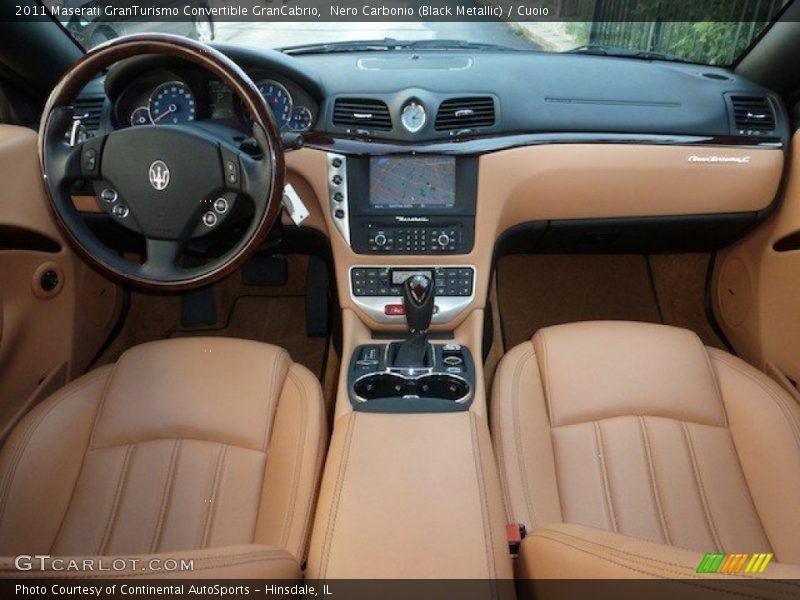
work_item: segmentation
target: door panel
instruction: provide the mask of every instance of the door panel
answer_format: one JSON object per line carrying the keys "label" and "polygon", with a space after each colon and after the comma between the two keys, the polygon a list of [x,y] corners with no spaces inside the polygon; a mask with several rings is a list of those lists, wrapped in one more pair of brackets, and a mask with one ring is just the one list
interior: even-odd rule
{"label": "door panel", "polygon": [[[55,225],[48,206],[39,171],[36,133],[26,128],[0,125],[0,439],[14,422],[35,403],[85,370],[113,326],[121,306],[121,291],[77,259]],[[40,284],[43,277],[53,284],[53,273],[57,278],[56,285],[48,292]]]}
{"label": "door panel", "polygon": [[789,380],[800,381],[800,244],[796,243],[800,238],[800,132],[795,132],[791,142],[791,160],[781,203],[772,216],[761,226],[740,242],[720,253],[716,265],[712,296],[716,316],[725,333],[738,353],[744,358],[776,378],[798,399],[797,387]]}

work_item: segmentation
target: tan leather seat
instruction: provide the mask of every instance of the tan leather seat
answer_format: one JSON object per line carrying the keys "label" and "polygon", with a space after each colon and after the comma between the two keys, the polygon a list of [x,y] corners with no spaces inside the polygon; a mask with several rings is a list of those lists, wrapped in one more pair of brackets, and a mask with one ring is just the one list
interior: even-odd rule
{"label": "tan leather seat", "polygon": [[[118,571],[114,575],[267,578],[300,578],[324,451],[326,434],[321,389],[315,377],[280,348],[256,342],[222,338],[186,338],[140,345],[125,353],[118,362],[81,377],[36,407],[15,429],[0,453],[0,547],[2,576],[64,576],[64,571],[15,571],[13,556],[42,554],[57,557],[106,557],[106,567],[114,557],[139,557],[138,566]],[[149,563],[152,558],[193,558],[194,571],[181,573],[158,571],[172,563]]]}
{"label": "tan leather seat", "polygon": [[800,410],[794,400],[767,376],[726,352],[704,347],[695,333],[667,326],[621,322],[589,322],[542,329],[529,341],[511,350],[500,363],[493,390],[492,427],[510,521],[524,524],[529,532],[522,545],[518,576],[526,578],[700,578],[696,571],[705,553],[774,553],[763,577],[800,578]]}

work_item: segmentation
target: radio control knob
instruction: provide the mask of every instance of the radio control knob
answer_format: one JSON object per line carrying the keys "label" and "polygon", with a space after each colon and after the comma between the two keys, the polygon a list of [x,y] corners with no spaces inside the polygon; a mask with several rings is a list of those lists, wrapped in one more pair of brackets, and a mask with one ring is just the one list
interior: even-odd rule
{"label": "radio control knob", "polygon": [[386,236],[382,233],[377,233],[374,238],[374,241],[377,246],[383,246],[386,244],[387,240]]}
{"label": "radio control knob", "polygon": [[439,235],[437,240],[440,246],[445,247],[450,244],[450,239],[449,235],[443,233]]}

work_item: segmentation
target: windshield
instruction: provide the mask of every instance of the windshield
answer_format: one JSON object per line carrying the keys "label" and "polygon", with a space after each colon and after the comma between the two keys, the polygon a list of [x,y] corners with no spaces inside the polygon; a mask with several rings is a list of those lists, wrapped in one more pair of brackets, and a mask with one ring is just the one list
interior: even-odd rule
{"label": "windshield", "polygon": [[[486,0],[431,3],[443,7],[442,14],[429,15],[433,20],[422,21],[419,2],[347,2],[340,5],[330,0],[242,0],[165,0],[141,4],[107,0],[46,0],[44,4],[82,47],[88,49],[121,35],[140,32],[169,32],[208,42],[221,42],[307,53],[361,50],[386,51],[409,47],[395,42],[425,42],[424,48],[455,48],[469,44],[489,48],[498,46],[519,51],[572,52],[650,59],[674,60],[726,66],[735,62],[792,0],[706,0],[681,4],[678,14],[669,0],[611,1],[558,0],[502,4]],[[163,13],[142,14],[142,5],[163,6]],[[410,18],[404,11],[406,5],[416,6]],[[574,19],[588,14],[596,19],[591,21]],[[250,9],[245,13],[232,11],[236,7]],[[248,21],[233,20],[246,13]],[[693,21],[674,19],[696,17]],[[582,7],[592,5],[589,13]]]}

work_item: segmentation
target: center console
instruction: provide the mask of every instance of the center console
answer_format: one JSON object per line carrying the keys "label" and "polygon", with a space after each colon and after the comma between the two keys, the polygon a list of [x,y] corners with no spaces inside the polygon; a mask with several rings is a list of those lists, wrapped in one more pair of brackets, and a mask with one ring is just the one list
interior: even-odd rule
{"label": "center console", "polygon": [[352,354],[347,375],[349,397],[354,410],[366,412],[447,412],[468,410],[476,387],[475,367],[469,348],[455,343],[433,344],[428,341],[428,331],[436,304],[436,285],[429,272],[410,273],[399,286],[403,301],[400,313],[406,321],[408,336],[401,342],[363,344],[355,348]]}
{"label": "center console", "polygon": [[477,185],[477,158],[460,156],[403,154],[360,156],[347,156],[330,153],[328,159],[329,203],[334,222],[356,254],[408,254],[421,255],[466,254],[472,250],[474,239]]}

